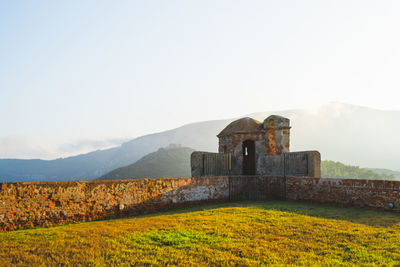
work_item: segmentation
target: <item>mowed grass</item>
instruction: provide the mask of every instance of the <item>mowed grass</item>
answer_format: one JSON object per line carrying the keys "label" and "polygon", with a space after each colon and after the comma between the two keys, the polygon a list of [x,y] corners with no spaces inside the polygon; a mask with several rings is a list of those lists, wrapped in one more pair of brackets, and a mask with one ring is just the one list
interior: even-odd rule
{"label": "mowed grass", "polygon": [[28,265],[32,266],[49,265],[83,265],[87,266],[118,265],[231,265],[250,266],[274,264],[305,265],[319,265],[323,264],[336,265],[400,265],[400,214],[359,209],[341,208],[330,206],[278,201],[244,202],[202,206],[137,217],[66,225],[47,228],[40,228],[0,233],[0,265]]}

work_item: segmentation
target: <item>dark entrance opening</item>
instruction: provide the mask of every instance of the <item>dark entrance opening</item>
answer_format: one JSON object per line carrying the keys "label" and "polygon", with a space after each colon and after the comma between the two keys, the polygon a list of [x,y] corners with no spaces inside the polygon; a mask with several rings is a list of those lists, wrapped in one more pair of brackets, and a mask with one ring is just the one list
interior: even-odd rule
{"label": "dark entrance opening", "polygon": [[242,174],[245,175],[254,175],[256,174],[255,167],[255,142],[252,140],[247,140],[242,143],[243,163],[243,169]]}

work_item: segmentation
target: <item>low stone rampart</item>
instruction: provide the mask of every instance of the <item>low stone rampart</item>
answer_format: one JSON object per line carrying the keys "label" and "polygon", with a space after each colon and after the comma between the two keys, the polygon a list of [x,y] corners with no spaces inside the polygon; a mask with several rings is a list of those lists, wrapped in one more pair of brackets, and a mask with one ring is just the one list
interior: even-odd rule
{"label": "low stone rampart", "polygon": [[395,211],[400,212],[400,181],[319,178],[284,176],[209,176],[194,178],[139,179],[112,181],[97,181],[18,183],[0,183],[0,231],[12,230],[40,226],[113,218],[140,214],[197,204],[232,201],[250,200],[283,199],[344,206],[361,207]]}
{"label": "low stone rampart", "polygon": [[227,201],[229,197],[229,178],[225,176],[218,177],[186,178],[142,179],[111,181],[84,181],[76,182],[0,183],[0,230],[11,230],[36,226],[44,226],[72,222],[87,221],[133,215],[179,207],[192,204]]}
{"label": "low stone rampart", "polygon": [[286,200],[303,201],[318,203],[323,203],[342,206],[346,206],[387,210],[391,210],[400,212],[400,181],[388,180],[343,179],[332,178],[286,177]]}

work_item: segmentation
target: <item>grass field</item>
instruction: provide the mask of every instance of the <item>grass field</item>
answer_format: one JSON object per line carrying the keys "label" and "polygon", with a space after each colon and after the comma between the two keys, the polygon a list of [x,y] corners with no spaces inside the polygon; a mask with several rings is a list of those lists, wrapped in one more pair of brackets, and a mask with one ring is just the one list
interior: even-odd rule
{"label": "grass field", "polygon": [[40,228],[0,233],[0,265],[10,265],[15,264],[35,266],[42,265],[132,265],[259,265],[266,264],[319,265],[323,264],[338,265],[344,264],[369,265],[400,265],[400,215],[395,213],[288,202],[269,201],[265,202],[248,202],[201,206],[144,216],[113,220],[82,223],[46,228]]}

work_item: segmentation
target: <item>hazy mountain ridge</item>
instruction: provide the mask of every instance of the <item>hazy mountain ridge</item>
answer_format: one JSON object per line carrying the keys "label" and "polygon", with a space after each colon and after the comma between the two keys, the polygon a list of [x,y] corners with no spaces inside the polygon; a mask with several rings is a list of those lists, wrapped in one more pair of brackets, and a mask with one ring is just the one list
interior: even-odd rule
{"label": "hazy mountain ridge", "polygon": [[[375,168],[398,169],[398,160],[400,156],[400,139],[396,137],[400,129],[400,111],[386,111],[338,103],[331,103],[314,110],[291,110],[263,112],[246,115],[261,120],[272,114],[286,116],[291,119],[291,151],[310,150],[320,150],[322,158],[364,167]],[[216,135],[229,123],[236,118],[223,120],[208,121],[188,124],[178,128],[158,133],[146,135],[132,140],[114,148],[96,151],[63,159],[49,160],[26,160],[0,159],[0,182],[41,180],[46,181],[95,179],[114,169],[131,164],[146,155],[172,143],[205,151],[216,151],[218,142]]]}

